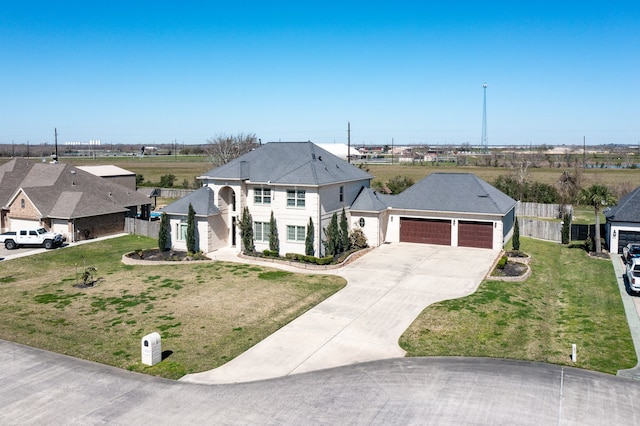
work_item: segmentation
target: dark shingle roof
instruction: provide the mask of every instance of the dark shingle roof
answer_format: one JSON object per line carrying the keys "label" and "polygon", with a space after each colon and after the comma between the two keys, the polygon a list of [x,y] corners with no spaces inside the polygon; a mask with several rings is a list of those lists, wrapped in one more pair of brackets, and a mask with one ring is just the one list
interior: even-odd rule
{"label": "dark shingle roof", "polygon": [[379,212],[385,210],[388,206],[387,202],[392,196],[381,194],[368,187],[363,187],[351,207],[351,211],[358,211]]}
{"label": "dark shingle roof", "polygon": [[633,222],[640,223],[640,187],[638,187],[621,199],[616,206],[604,212],[606,219],[611,222]]}
{"label": "dark shingle roof", "polygon": [[68,219],[94,216],[125,211],[130,207],[149,204],[150,200],[143,195],[126,187],[79,169],[70,164],[60,163],[55,164],[36,162],[26,159],[14,159],[0,167],[0,207],[6,207],[21,188],[44,217]]}
{"label": "dark shingle roof", "polygon": [[207,217],[213,215],[218,214],[219,210],[215,203],[214,191],[208,187],[203,187],[188,195],[164,207],[161,211],[171,214],[186,215],[188,214],[188,206],[191,204],[197,216],[202,216]]}
{"label": "dark shingle roof", "polygon": [[206,173],[202,176],[214,179],[248,179],[252,182],[291,185],[315,185],[313,186],[373,178],[370,174],[352,165],[310,142],[271,142]]}
{"label": "dark shingle roof", "polygon": [[506,214],[515,206],[516,201],[481,179],[471,173],[433,173],[391,199],[389,204],[395,208],[418,210],[474,213],[493,214]]}

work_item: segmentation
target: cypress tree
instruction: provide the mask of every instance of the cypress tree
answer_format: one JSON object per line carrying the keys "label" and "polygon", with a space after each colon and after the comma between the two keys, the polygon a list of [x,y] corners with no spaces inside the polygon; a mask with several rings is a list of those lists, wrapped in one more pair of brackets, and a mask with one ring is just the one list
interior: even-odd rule
{"label": "cypress tree", "polygon": [[518,218],[516,217],[514,226],[514,230],[513,234],[512,241],[513,250],[518,251],[520,250],[520,235]]}
{"label": "cypress tree", "polygon": [[347,252],[350,248],[350,241],[349,236],[348,223],[344,207],[342,210],[340,222],[340,252]]}
{"label": "cypress tree", "polygon": [[244,207],[242,216],[239,225],[241,232],[241,239],[243,248],[245,253],[251,253],[255,252],[254,242],[253,227],[253,221],[250,213],[248,207]]}
{"label": "cypress tree", "polygon": [[166,213],[167,212],[163,212],[161,216],[159,232],[158,239],[158,246],[160,251],[165,251],[169,250],[170,229],[169,228],[170,226],[168,217]]}
{"label": "cypress tree", "polygon": [[278,231],[276,222],[273,211],[271,211],[270,223],[269,225],[270,229],[269,242],[269,250],[277,256],[279,256],[279,242]]}
{"label": "cypress tree", "polygon": [[309,223],[306,230],[305,247],[305,255],[309,256],[313,256],[315,252],[314,245],[314,226],[312,218],[310,217]]}
{"label": "cypress tree", "polygon": [[187,253],[195,253],[197,244],[196,243],[196,232],[195,215],[195,211],[190,202],[188,207],[187,228],[186,237]]}
{"label": "cypress tree", "polygon": [[326,239],[324,243],[327,256],[334,256],[339,253],[339,249],[340,239],[338,222],[337,218],[337,214],[338,213],[334,212],[331,219],[328,227],[324,229]]}

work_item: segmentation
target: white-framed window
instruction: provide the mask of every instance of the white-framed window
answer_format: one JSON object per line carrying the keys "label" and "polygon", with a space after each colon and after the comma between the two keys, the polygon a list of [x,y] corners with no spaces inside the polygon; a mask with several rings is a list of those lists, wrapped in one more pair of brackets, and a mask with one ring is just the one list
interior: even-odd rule
{"label": "white-framed window", "polygon": [[305,190],[287,190],[287,207],[305,207]]}
{"label": "white-framed window", "polygon": [[340,186],[339,189],[339,201],[342,202],[344,201],[344,186]]}
{"label": "white-framed window", "polygon": [[269,188],[255,188],[254,191],[254,203],[259,204],[271,204],[271,189]]}
{"label": "white-framed window", "polygon": [[287,225],[287,241],[305,241],[306,237],[306,227],[304,226],[299,226]]}
{"label": "white-framed window", "polygon": [[269,222],[254,222],[254,240],[261,242],[268,242],[270,235],[270,226]]}
{"label": "white-framed window", "polygon": [[176,240],[179,241],[186,241],[187,230],[187,226],[188,226],[187,222],[181,222],[176,224]]}

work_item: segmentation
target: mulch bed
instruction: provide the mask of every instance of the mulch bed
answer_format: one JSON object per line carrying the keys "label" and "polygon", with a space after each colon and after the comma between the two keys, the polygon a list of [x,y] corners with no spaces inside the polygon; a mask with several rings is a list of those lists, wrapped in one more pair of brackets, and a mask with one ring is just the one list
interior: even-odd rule
{"label": "mulch bed", "polygon": [[518,277],[524,275],[528,269],[527,265],[523,263],[518,262],[508,261],[506,264],[504,269],[495,268],[491,276],[508,277]]}
{"label": "mulch bed", "polygon": [[138,260],[153,261],[182,261],[205,260],[211,260],[203,256],[199,257],[189,256],[187,252],[170,250],[166,251],[161,251],[158,249],[146,249],[148,250],[136,251],[127,254],[127,257]]}

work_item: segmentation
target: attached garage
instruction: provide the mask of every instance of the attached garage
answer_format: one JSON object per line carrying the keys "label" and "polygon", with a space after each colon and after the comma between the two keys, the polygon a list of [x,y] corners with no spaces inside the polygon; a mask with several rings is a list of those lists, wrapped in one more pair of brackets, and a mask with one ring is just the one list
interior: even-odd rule
{"label": "attached garage", "polygon": [[492,222],[483,222],[459,221],[458,226],[458,246],[465,247],[486,248],[493,249],[493,231],[494,227]]}
{"label": "attached garage", "polygon": [[402,217],[400,220],[400,242],[406,242],[444,245],[451,246],[451,220],[408,218]]}
{"label": "attached garage", "polygon": [[36,220],[22,219],[10,218],[10,222],[9,226],[10,230],[15,231],[23,229],[36,229],[41,227],[40,221]]}
{"label": "attached garage", "polygon": [[630,231],[620,230],[618,238],[618,249],[617,253],[623,253],[623,247],[630,243],[640,243],[640,232],[636,231]]}

